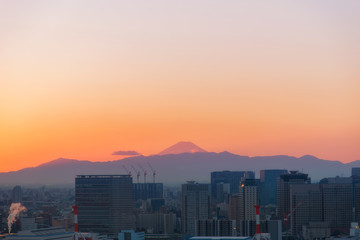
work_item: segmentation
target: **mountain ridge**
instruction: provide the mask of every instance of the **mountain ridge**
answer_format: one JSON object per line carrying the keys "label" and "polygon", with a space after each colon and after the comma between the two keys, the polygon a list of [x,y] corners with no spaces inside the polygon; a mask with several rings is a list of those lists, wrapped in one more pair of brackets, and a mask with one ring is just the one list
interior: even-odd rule
{"label": "mountain ridge", "polygon": [[313,181],[317,181],[325,177],[346,176],[350,176],[351,171],[351,167],[360,167],[360,161],[347,164],[336,161],[323,160],[315,157],[306,155],[299,158],[285,155],[265,156],[254,156],[256,157],[242,156],[225,151],[220,153],[210,152],[203,152],[172,154],[165,155],[135,156],[113,161],[103,162],[93,162],[85,160],[68,159],[64,158],[56,159],[32,168],[25,168],[18,171],[14,171],[5,173],[0,173],[0,181],[2,185],[45,185],[74,184],[75,175],[98,174],[127,174],[123,166],[127,166],[130,170],[132,165],[135,166],[141,165],[150,172],[148,168],[149,161],[157,173],[156,178],[156,182],[162,182],[169,185],[178,185],[189,180],[194,180],[200,182],[210,182],[210,173],[213,171],[226,171],[224,170],[238,171],[242,170],[255,171],[255,175],[259,177],[259,170],[268,169],[277,169],[298,170],[309,174]]}

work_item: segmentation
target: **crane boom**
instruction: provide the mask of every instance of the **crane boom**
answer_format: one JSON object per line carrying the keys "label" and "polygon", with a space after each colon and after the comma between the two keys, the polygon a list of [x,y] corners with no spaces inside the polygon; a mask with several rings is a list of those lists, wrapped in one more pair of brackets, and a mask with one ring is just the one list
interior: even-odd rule
{"label": "crane boom", "polygon": [[146,183],[146,177],[147,173],[145,169],[139,164],[138,165],[143,172],[144,178],[144,183]]}
{"label": "crane boom", "polygon": [[155,171],[149,161],[148,164],[152,172],[153,178],[153,183],[155,183],[155,181],[156,171]]}
{"label": "crane boom", "polygon": [[136,170],[134,166],[132,164],[131,166],[134,171],[135,171],[137,178],[137,183],[139,183],[140,173],[140,171]]}

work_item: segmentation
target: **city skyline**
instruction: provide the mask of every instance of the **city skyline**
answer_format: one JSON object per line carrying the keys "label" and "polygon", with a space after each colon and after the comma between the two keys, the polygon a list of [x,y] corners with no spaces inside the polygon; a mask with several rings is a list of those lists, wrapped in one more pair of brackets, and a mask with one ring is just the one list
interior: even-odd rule
{"label": "city skyline", "polygon": [[13,171],[42,164],[61,157],[93,161],[109,161],[119,159],[119,155],[111,155],[116,151],[136,151],[145,155],[154,154],[179,141],[191,141],[211,152],[228,151],[237,154],[251,156],[289,155],[298,157],[309,154],[322,159],[337,160],[346,163],[360,159],[358,148],[360,140],[360,99],[359,90],[360,36],[360,2],[348,0],[345,4],[334,1],[318,2],[291,2],[279,1],[279,4],[246,2],[186,1],[177,2],[155,1],[124,2],[70,1],[2,1],[0,11],[0,112],[0,172]]}

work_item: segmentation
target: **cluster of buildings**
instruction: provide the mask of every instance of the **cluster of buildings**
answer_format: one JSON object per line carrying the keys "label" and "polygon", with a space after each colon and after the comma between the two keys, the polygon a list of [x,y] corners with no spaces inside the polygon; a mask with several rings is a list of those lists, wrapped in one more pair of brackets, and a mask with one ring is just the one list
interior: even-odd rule
{"label": "cluster of buildings", "polygon": [[[360,239],[358,222],[360,222],[360,168],[354,168],[351,177],[332,177],[313,183],[308,175],[304,173],[279,169],[265,170],[260,171],[260,179],[255,178],[255,173],[251,171],[213,171],[210,176],[210,183],[199,183],[192,181],[185,182],[178,191],[164,187],[162,183],[134,183],[131,175],[78,175],[75,179],[75,189],[68,201],[60,201],[59,204],[68,204],[68,208],[57,209],[47,203],[43,205],[41,213],[45,212],[49,215],[48,222],[36,222],[34,216],[22,216],[16,234],[1,234],[0,239],[48,239],[137,240],[150,240],[213,239],[251,239],[259,231],[266,233],[274,240],[289,239],[340,239],[345,236],[349,239]],[[13,202],[22,201],[32,209],[30,202],[25,201],[21,187],[17,186],[10,193]],[[76,218],[68,210],[72,205],[76,205]],[[258,215],[254,205],[260,205],[260,211]]]}

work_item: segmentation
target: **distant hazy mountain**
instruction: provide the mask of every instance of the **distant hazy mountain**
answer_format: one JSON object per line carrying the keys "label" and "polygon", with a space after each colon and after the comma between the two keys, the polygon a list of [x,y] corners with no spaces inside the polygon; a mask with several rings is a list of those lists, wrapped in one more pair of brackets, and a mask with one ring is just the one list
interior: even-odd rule
{"label": "distant hazy mountain", "polygon": [[190,153],[203,152],[207,152],[191,142],[178,142],[177,144],[173,145],[170,147],[157,154],[158,155],[179,154],[184,153]]}
{"label": "distant hazy mountain", "polygon": [[[214,171],[233,170],[248,170],[255,171],[256,177],[259,177],[259,170],[266,169],[279,169],[298,170],[309,174],[313,181],[317,181],[325,177],[340,176],[350,176],[351,172],[351,167],[360,167],[360,161],[355,161],[349,164],[345,164],[338,161],[330,161],[324,160],[308,155],[298,158],[284,155],[278,156],[248,157],[225,152],[218,153],[206,152],[200,148],[193,148],[192,144],[186,145],[190,148],[174,148],[186,150],[196,149],[200,151],[193,153],[184,153],[176,154],[171,151],[171,154],[165,155],[139,156],[131,157],[120,160],[107,162],[98,162],[82,161],[70,159],[58,159],[41,165],[37,167],[23,169],[15,172],[0,173],[0,185],[12,185],[18,184],[22,185],[37,184],[43,185],[64,184],[74,184],[74,179],[76,175],[85,174],[127,174],[124,168],[132,169],[132,165],[137,168],[139,164],[148,171],[147,181],[152,183],[152,174],[148,164],[150,162],[156,173],[156,182],[163,182],[169,185],[177,185],[183,183],[188,180],[193,180],[201,182],[210,182],[210,172]],[[143,183],[143,175],[139,180]],[[134,183],[137,176],[133,175]]]}

